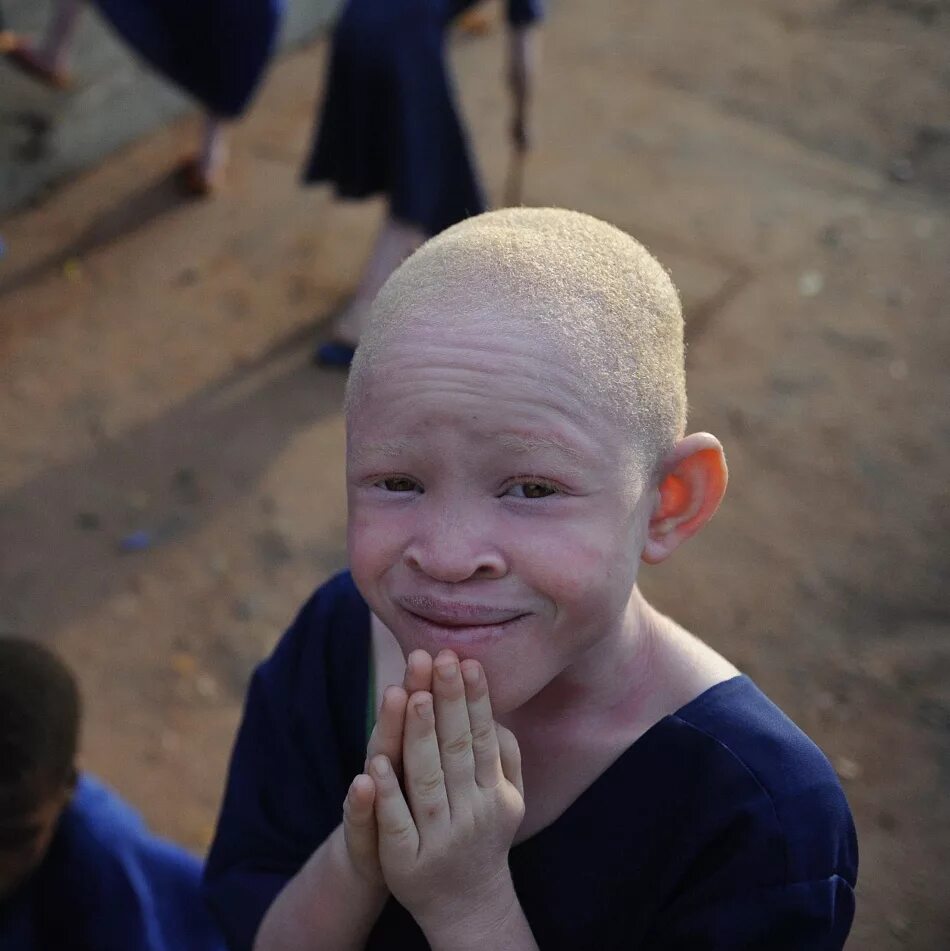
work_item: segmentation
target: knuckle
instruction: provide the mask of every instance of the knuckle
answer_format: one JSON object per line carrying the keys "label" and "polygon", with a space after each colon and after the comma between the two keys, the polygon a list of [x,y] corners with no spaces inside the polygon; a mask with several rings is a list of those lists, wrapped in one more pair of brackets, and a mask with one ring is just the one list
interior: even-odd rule
{"label": "knuckle", "polygon": [[472,744],[480,751],[486,751],[491,748],[496,737],[495,730],[491,723],[478,725],[472,729]]}
{"label": "knuckle", "polygon": [[431,796],[441,791],[444,784],[444,774],[441,768],[421,775],[415,781],[414,785],[419,794],[423,796]]}
{"label": "knuckle", "polygon": [[413,830],[409,823],[404,822],[394,821],[386,825],[385,833],[391,838],[399,842],[405,842],[411,839]]}
{"label": "knuckle", "polygon": [[471,749],[473,741],[473,734],[467,731],[466,732],[452,740],[445,743],[441,746],[442,753],[451,756],[457,756],[465,754]]}

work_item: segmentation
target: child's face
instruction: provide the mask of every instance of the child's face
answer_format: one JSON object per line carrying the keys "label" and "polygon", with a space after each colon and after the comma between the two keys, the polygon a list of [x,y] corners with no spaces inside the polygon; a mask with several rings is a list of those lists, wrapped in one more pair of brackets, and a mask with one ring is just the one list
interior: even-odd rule
{"label": "child's face", "polygon": [[37,797],[27,806],[13,806],[8,808],[6,803],[0,804],[0,900],[10,894],[40,865],[50,846],[59,819],[72,794],[72,786]]}
{"label": "child's face", "polygon": [[373,610],[396,636],[405,654],[418,647],[434,654],[447,647],[484,663],[497,714],[517,708],[570,666],[593,655],[620,632],[644,544],[649,505],[628,438],[613,421],[595,412],[574,383],[575,368],[553,346],[532,336],[500,331],[486,318],[461,330],[415,325],[378,356],[349,412],[347,458],[349,513],[349,553],[354,578]]}

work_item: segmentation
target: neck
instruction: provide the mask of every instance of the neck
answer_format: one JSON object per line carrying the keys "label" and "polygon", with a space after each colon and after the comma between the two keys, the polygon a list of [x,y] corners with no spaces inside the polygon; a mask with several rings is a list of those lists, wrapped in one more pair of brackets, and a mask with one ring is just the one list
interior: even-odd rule
{"label": "neck", "polygon": [[649,708],[658,686],[657,675],[665,619],[650,606],[635,585],[615,632],[599,640],[596,646],[580,656],[528,702],[500,719],[518,735],[533,728],[545,729],[575,723],[581,726],[593,720],[621,716],[625,719],[638,718]]}

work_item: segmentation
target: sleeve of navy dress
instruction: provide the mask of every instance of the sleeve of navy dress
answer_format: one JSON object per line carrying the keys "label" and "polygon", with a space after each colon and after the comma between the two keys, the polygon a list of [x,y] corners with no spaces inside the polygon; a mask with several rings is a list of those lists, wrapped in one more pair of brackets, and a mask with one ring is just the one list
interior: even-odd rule
{"label": "sleeve of navy dress", "polygon": [[123,40],[154,68],[197,100],[212,114],[225,118],[238,117],[246,108],[262,77],[273,51],[283,11],[285,0],[93,0],[104,17]]}
{"label": "sleeve of navy dress", "polygon": [[669,721],[668,730],[681,734],[680,750],[691,750],[696,763],[716,759],[717,793],[705,806],[690,846],[684,853],[682,882],[659,912],[643,947],[656,951],[841,951],[854,917],[858,854],[855,830],[849,808],[834,771],[818,748],[746,678],[736,678],[703,695]]}
{"label": "sleeve of navy dress", "polygon": [[[445,57],[445,35],[452,18],[471,3],[454,0],[348,0],[333,32],[329,64],[313,149],[303,175],[307,182],[329,182],[339,197],[361,199],[376,194],[387,195],[392,216],[416,226],[431,235],[486,209],[486,203],[459,115]],[[508,13],[511,23],[522,25],[535,21],[542,13],[540,0],[509,0]]]}
{"label": "sleeve of navy dress", "polygon": [[[349,781],[362,769],[365,747],[365,702],[368,686],[368,611],[346,574],[325,585],[304,607],[269,659],[254,673],[231,762],[225,796],[205,874],[205,893],[233,951],[250,951],[260,923],[277,894],[342,820],[342,807]],[[329,638],[329,630],[339,631],[343,636]]]}

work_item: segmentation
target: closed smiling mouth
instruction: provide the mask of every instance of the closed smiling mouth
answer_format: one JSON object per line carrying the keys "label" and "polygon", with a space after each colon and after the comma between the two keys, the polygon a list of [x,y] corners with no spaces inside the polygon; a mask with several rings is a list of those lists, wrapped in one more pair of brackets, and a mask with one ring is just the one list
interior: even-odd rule
{"label": "closed smiling mouth", "polygon": [[406,612],[424,621],[444,627],[459,628],[485,627],[502,625],[526,616],[526,612],[515,609],[488,606],[465,602],[432,599],[427,596],[411,595],[399,598],[397,602]]}

